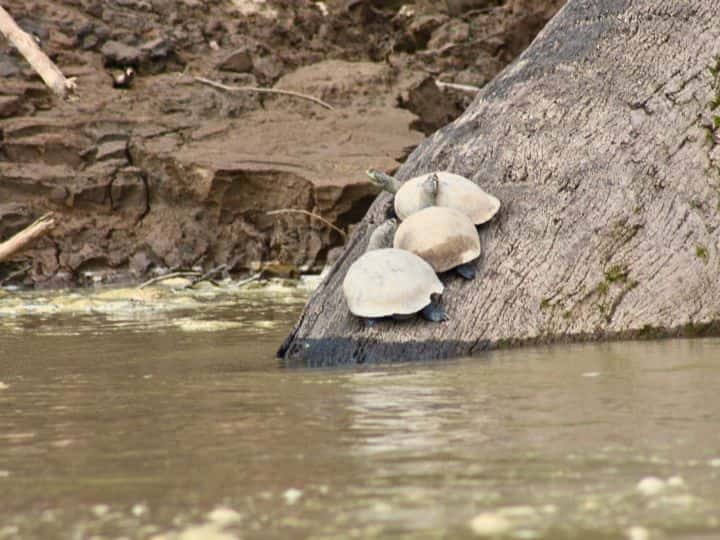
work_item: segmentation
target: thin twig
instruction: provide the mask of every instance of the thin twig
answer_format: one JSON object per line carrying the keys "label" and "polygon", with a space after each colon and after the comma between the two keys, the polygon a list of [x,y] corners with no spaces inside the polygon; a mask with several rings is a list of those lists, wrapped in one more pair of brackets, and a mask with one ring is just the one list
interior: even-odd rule
{"label": "thin twig", "polygon": [[188,271],[179,271],[177,272],[173,272],[152,278],[141,284],[136,288],[140,289],[144,288],[148,286],[159,282],[177,277],[193,277],[202,275],[200,272]]}
{"label": "thin twig", "polygon": [[280,209],[266,212],[267,215],[273,215],[287,213],[297,213],[306,215],[316,219],[320,221],[326,225],[340,234],[344,240],[348,237],[344,231],[321,216],[317,214],[301,209],[291,209],[283,208],[285,209]]}
{"label": "thin twig", "polygon": [[309,95],[287,90],[271,88],[266,88],[247,86],[231,86],[220,83],[203,77],[195,76],[194,80],[207,85],[220,89],[233,92],[251,92],[284,95],[306,100],[313,102],[329,110],[334,110],[334,107],[319,99]]}
{"label": "thin twig", "polygon": [[0,281],[0,287],[11,281],[17,277],[25,274],[32,269],[33,264],[29,264],[21,268],[12,272]]}
{"label": "thin twig", "polygon": [[237,287],[242,287],[254,281],[258,280],[262,277],[262,273],[256,273],[248,278],[239,281],[234,285]]}
{"label": "thin twig", "polygon": [[53,213],[46,213],[30,225],[13,236],[4,242],[0,242],[0,261],[4,260],[23,249],[38,238],[44,235],[52,229],[56,223]]}
{"label": "thin twig", "polygon": [[191,282],[184,287],[185,289],[194,287],[197,284],[204,281],[212,281],[212,277],[219,273],[223,271],[227,268],[227,264],[222,264],[206,272],[200,276],[191,280]]}
{"label": "thin twig", "polygon": [[21,29],[5,9],[0,5],[0,31],[7,39],[20,53],[54,93],[63,98],[76,89],[75,78],[66,78],[60,70],[39,47],[33,38],[27,33]]}
{"label": "thin twig", "polygon": [[479,93],[480,88],[475,86],[453,83],[446,82],[435,80],[436,85],[441,91],[447,89],[452,89],[473,94]]}

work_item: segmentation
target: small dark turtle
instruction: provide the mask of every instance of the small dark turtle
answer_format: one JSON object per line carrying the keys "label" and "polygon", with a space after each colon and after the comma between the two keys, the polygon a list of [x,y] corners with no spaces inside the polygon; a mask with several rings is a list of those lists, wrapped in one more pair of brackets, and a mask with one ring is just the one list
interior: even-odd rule
{"label": "small dark turtle", "polygon": [[113,84],[114,88],[129,88],[132,84],[135,74],[135,70],[131,67],[127,67],[122,70],[116,70],[112,72]]}

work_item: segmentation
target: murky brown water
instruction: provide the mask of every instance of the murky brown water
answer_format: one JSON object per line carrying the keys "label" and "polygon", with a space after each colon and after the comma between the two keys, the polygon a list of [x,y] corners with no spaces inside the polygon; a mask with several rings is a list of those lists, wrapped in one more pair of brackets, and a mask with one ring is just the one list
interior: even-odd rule
{"label": "murky brown water", "polygon": [[[167,313],[2,318],[0,335],[0,540],[22,538],[318,538],[462,538],[495,532],[509,538],[660,538],[720,538],[720,340],[604,344],[525,349],[448,362],[341,370],[287,370],[279,367],[273,353],[299,310],[301,298],[255,297],[205,310]],[[237,323],[227,330],[209,331],[177,323],[197,318]]]}

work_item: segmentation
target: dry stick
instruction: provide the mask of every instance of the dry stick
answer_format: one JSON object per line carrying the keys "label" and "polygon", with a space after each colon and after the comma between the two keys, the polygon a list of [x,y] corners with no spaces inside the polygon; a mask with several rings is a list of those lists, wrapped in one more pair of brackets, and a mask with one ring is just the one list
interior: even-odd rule
{"label": "dry stick", "polygon": [[261,279],[262,275],[262,273],[257,273],[247,278],[236,282],[235,286],[238,287],[242,287],[254,281]]}
{"label": "dry stick", "polygon": [[9,274],[4,278],[0,282],[0,286],[2,286],[6,283],[8,283],[16,277],[20,276],[25,274],[32,269],[33,265],[31,263]]}
{"label": "dry stick", "polygon": [[227,264],[222,264],[206,272],[200,276],[191,280],[191,282],[182,288],[192,288],[197,284],[204,281],[212,281],[212,277],[219,273],[227,268]]}
{"label": "dry stick", "polygon": [[53,92],[62,98],[66,97],[68,93],[73,91],[76,87],[74,78],[66,78],[59,69],[38,46],[33,38],[19,27],[4,8],[0,5],[0,31],[7,39],[17,49]]}
{"label": "dry stick", "polygon": [[47,213],[33,223],[4,242],[0,243],[0,261],[5,260],[17,252],[23,249],[35,240],[50,231],[56,224],[55,219],[52,213]]}
{"label": "dry stick", "polygon": [[264,93],[285,95],[311,101],[329,110],[335,110],[332,106],[325,102],[315,97],[293,91],[270,88],[266,88],[246,86],[229,86],[203,77],[195,76],[194,80],[213,87],[224,90],[234,92],[234,91]]}
{"label": "dry stick", "polygon": [[453,83],[446,82],[435,80],[436,87],[441,90],[452,89],[473,94],[479,93],[480,88],[475,86]]}
{"label": "dry stick", "polygon": [[287,213],[298,213],[306,215],[316,219],[322,222],[329,227],[337,232],[346,240],[347,236],[345,232],[341,229],[330,222],[321,216],[317,214],[301,209],[279,209],[275,210],[266,212],[267,215],[273,215]]}
{"label": "dry stick", "polygon": [[145,287],[159,282],[177,277],[193,277],[202,275],[200,272],[190,271],[181,271],[177,272],[173,272],[152,278],[141,284],[136,288],[141,289]]}

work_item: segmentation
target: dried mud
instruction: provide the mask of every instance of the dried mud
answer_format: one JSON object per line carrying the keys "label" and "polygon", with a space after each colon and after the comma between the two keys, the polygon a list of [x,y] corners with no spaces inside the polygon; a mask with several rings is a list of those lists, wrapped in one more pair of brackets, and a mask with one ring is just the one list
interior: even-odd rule
{"label": "dried mud", "polygon": [[[67,76],[77,77],[78,97],[65,103],[55,100],[20,56],[4,41],[0,45],[0,239],[7,238],[49,210],[58,214],[60,226],[25,252],[0,264],[0,285],[58,286],[141,279],[146,274],[171,269],[225,265],[230,273],[242,273],[264,267],[309,270],[321,268],[330,250],[344,241],[342,235],[305,214],[267,214],[277,209],[297,209],[315,213],[346,230],[361,218],[377,193],[362,173],[368,166],[393,171],[426,135],[459,115],[472,99],[472,94],[438,89],[435,80],[481,87],[526,47],[562,2],[558,0],[411,2],[348,1],[334,2],[236,0],[232,1],[96,0],[11,0],[3,5],[26,31],[31,32]],[[248,92],[227,92],[198,83],[196,75],[232,85],[273,87],[310,94],[333,105],[334,111],[294,98]],[[129,66],[136,72],[129,88],[114,87],[113,77]]]}

